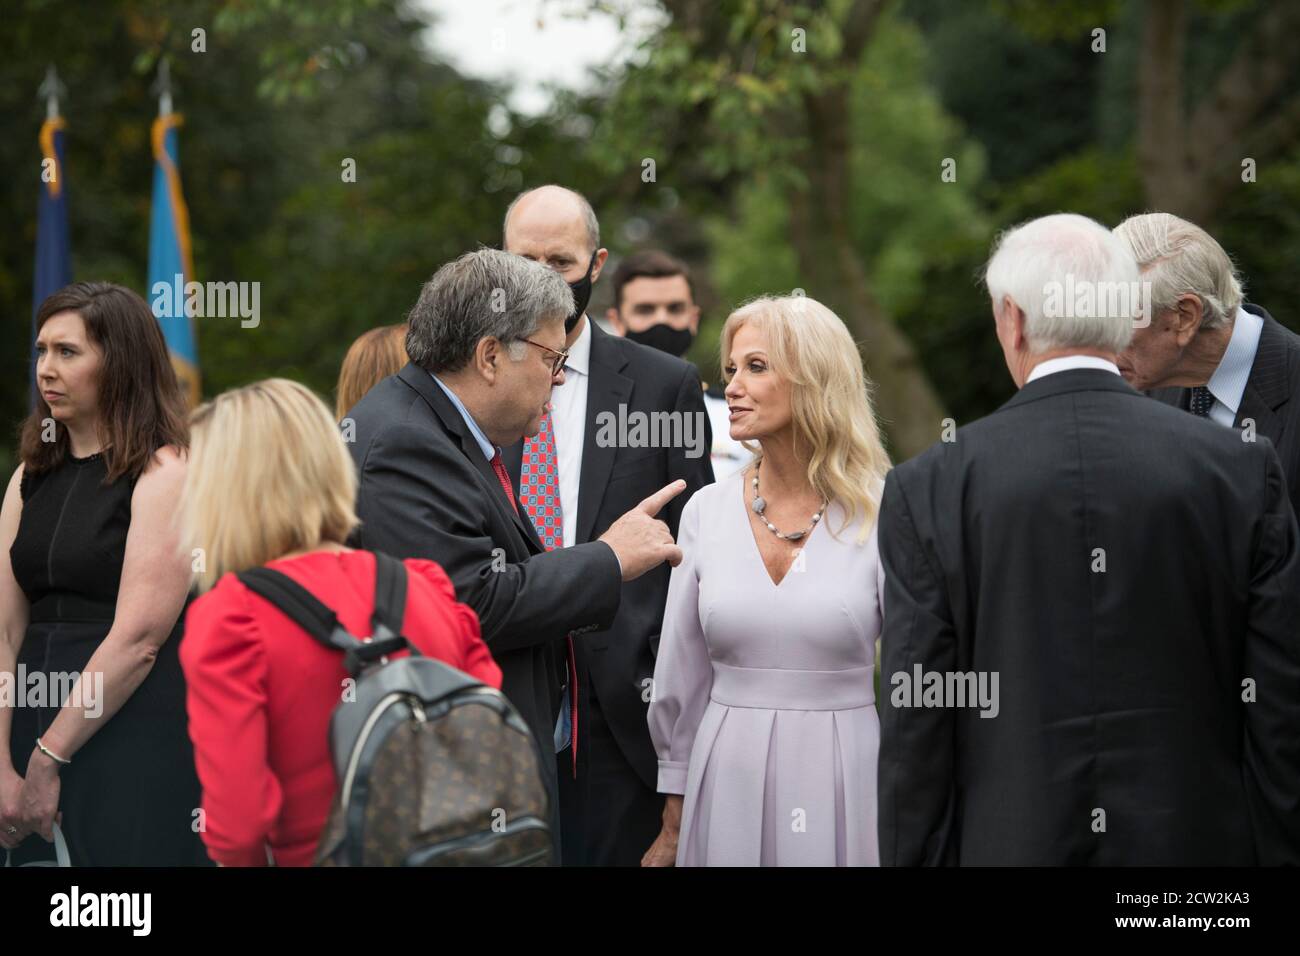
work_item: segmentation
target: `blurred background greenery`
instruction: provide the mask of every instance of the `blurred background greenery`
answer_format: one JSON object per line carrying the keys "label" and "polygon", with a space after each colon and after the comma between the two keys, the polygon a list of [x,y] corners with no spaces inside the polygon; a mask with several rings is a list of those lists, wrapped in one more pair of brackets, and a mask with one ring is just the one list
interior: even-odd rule
{"label": "blurred background greenery", "polygon": [[[544,115],[514,112],[502,85],[460,75],[421,39],[438,24],[401,0],[116,0],[10,0],[0,35],[0,169],[5,228],[0,234],[0,314],[5,322],[0,373],[0,468],[13,469],[15,427],[25,412],[41,103],[34,92],[50,62],[66,82],[67,170],[75,278],[118,281],[144,292],[151,171],[148,131],[157,106],[150,89],[159,56],[168,56],[182,115],[181,164],[198,280],[260,281],[262,324],[243,330],[237,318],[199,321],[199,354],[206,395],[271,374],[301,379],[330,400],[342,354],[362,330],[401,320],[436,267],[466,249],[499,243],[503,209],[519,189],[555,181],[585,192],[601,217],[603,241],[615,257],[648,245],[667,249],[691,263],[706,322],[692,355],[706,379],[717,378],[717,333],[730,308],[754,294],[802,289],[836,309],[859,341],[895,459],[907,458],[938,438],[943,416],[965,422],[994,410],[1013,391],[994,338],[980,271],[996,232],[1033,216],[1070,209],[1112,225],[1131,213],[1157,208],[1186,215],[1212,231],[1243,269],[1250,299],[1300,330],[1300,231],[1300,3],[1254,0],[1099,0],[1074,3],[944,0],[661,0],[662,18],[631,60],[601,71],[594,92],[558,92]],[[561,14],[625,17],[652,0],[554,1]],[[609,305],[609,281],[596,284],[591,314]],[[192,27],[206,28],[206,53],[191,52]],[[341,181],[343,159],[356,159],[356,183]],[[1244,158],[1255,160],[1256,182],[1241,181]]]}

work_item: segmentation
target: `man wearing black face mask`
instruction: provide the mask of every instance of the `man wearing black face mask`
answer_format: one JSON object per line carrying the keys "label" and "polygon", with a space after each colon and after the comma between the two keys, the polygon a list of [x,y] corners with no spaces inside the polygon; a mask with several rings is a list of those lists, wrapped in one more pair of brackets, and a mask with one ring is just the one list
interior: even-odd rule
{"label": "man wearing black face mask", "polygon": [[[609,253],[600,247],[598,223],[589,203],[576,192],[552,184],[525,192],[512,201],[503,224],[503,249],[544,264],[562,275],[574,293],[575,310],[566,323],[565,385],[555,387],[539,434],[501,452],[522,509],[526,511],[547,550],[595,541],[616,518],[668,482],[683,478],[688,486],[659,515],[675,538],[682,509],[695,490],[713,480],[709,457],[710,431],[696,370],[682,359],[601,331],[584,312]],[[658,762],[649,736],[646,715],[669,578],[666,566],[623,584],[618,612],[608,630],[571,635],[555,650],[567,666],[563,698],[556,701],[555,746],[559,780],[562,863],[584,865],[637,865],[661,832],[665,802],[657,787]],[[684,425],[668,435],[637,432],[631,423],[665,419]]]}
{"label": "man wearing black face mask", "polygon": [[[676,356],[684,356],[694,342],[699,326],[699,308],[694,301],[690,274],[685,263],[661,251],[645,250],[628,256],[619,263],[614,275],[614,306],[607,310],[607,320],[618,335]],[[721,383],[705,390],[705,405],[710,417],[712,432],[711,461],[715,477],[718,481],[743,467],[752,459],[752,454],[729,436],[729,414]]]}
{"label": "man wearing black face mask", "polygon": [[676,356],[685,356],[698,333],[699,309],[694,303],[691,285],[685,264],[662,252],[647,249],[624,258],[615,271],[614,286],[615,303],[607,312],[607,319],[617,334]]}

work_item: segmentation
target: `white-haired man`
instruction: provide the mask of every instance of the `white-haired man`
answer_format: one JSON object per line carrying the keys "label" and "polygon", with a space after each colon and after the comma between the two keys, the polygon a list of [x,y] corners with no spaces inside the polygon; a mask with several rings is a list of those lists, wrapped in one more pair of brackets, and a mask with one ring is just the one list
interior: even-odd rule
{"label": "white-haired man", "polygon": [[1239,431],[1244,441],[1263,436],[1274,444],[1287,477],[1292,508],[1300,513],[1300,337],[1274,320],[1265,309],[1244,301],[1242,283],[1228,255],[1216,240],[1197,225],[1167,213],[1150,213],[1130,217],[1113,230],[1130,247],[1150,288],[1154,315],[1149,325],[1136,330],[1131,345],[1119,358],[1120,373],[1136,388],[1150,391],[1152,397]]}
{"label": "white-haired man", "polygon": [[1278,459],[1269,442],[1243,443],[1231,432],[1145,398],[1122,380],[1115,359],[1128,346],[1137,298],[1116,293],[1138,282],[1138,265],[1124,243],[1098,223],[1074,214],[1034,220],[1002,236],[985,273],[998,337],[1018,392],[1004,406],[890,472],[883,497],[878,537],[886,579],[881,685],[893,687],[881,709],[879,831],[882,864],[1147,865],[1278,863],[1300,861],[1300,633],[1300,549]]}

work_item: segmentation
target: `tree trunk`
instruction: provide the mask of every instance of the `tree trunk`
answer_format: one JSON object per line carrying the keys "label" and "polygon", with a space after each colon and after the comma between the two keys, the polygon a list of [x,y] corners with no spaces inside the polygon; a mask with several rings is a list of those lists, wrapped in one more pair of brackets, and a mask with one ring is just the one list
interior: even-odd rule
{"label": "tree trunk", "polygon": [[[1212,86],[1193,111],[1185,101],[1184,76],[1188,16],[1186,0],[1149,0],[1146,6],[1139,68],[1138,155],[1146,200],[1150,209],[1172,213],[1206,227],[1237,190],[1243,188],[1241,161],[1249,157],[1260,163],[1282,153],[1300,134],[1300,94],[1277,104],[1273,102],[1284,89],[1295,66],[1294,37],[1300,26],[1300,7],[1291,2],[1266,7],[1242,38],[1233,60],[1218,73]],[[1271,105],[1275,107],[1268,123],[1261,119]]]}
{"label": "tree trunk", "polygon": [[848,85],[834,85],[804,99],[808,148],[801,166],[808,180],[808,191],[790,198],[791,237],[805,281],[802,289],[841,317],[860,346],[868,376],[877,385],[872,399],[895,462],[914,456],[939,439],[944,415],[942,405],[918,360],[915,349],[873,297],[862,263],[855,250],[848,220],[851,201]]}
{"label": "tree trunk", "polygon": [[1186,138],[1183,111],[1182,65],[1185,47],[1186,13],[1182,0],[1150,0],[1146,8],[1142,41],[1142,55],[1139,60],[1138,155],[1145,195],[1151,208],[1180,215],[1190,215],[1186,185],[1196,179]]}

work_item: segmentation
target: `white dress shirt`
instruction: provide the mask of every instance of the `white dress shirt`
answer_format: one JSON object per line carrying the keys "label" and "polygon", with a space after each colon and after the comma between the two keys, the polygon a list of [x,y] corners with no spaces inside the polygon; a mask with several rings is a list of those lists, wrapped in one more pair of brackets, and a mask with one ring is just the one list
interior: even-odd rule
{"label": "white dress shirt", "polygon": [[558,480],[563,526],[563,547],[570,547],[575,543],[580,479],[585,438],[588,388],[590,375],[591,319],[586,317],[582,332],[569,350],[569,357],[565,369],[565,384],[552,388],[551,403],[551,416],[557,456]]}
{"label": "white dress shirt", "polygon": [[480,448],[486,460],[491,463],[499,449],[491,443],[461,400],[458,396],[434,375],[430,373],[432,378],[459,412],[469,428],[476,442]]}
{"label": "white dress shirt", "polygon": [[1263,327],[1263,318],[1239,307],[1236,313],[1231,337],[1219,364],[1207,383],[1207,387],[1214,398],[1208,414],[1213,421],[1227,428],[1233,428],[1254,361]]}
{"label": "white dress shirt", "polygon": [[1026,385],[1042,377],[1059,372],[1082,368],[1089,368],[1109,371],[1120,376],[1119,369],[1115,363],[1098,357],[1086,355],[1068,355],[1040,362],[1030,373],[1026,381]]}

